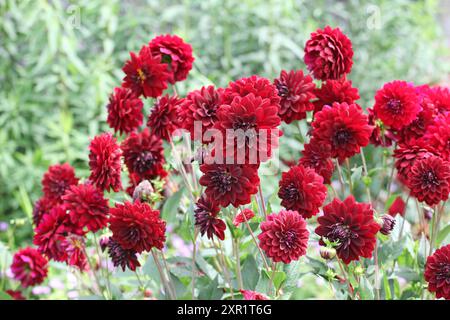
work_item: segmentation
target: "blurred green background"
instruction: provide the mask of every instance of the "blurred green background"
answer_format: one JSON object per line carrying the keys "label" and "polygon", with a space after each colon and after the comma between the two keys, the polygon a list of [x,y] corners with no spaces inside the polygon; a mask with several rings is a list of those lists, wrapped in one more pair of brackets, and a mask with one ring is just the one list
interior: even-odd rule
{"label": "blurred green background", "polygon": [[130,51],[136,51],[158,33],[175,33],[193,45],[196,61],[188,80],[179,85],[179,92],[183,95],[192,89],[211,83],[224,87],[230,80],[256,73],[274,79],[282,69],[305,69],[303,61],[303,46],[311,32],[326,25],[339,26],[352,40],[355,53],[353,70],[350,77],[360,90],[363,107],[370,106],[375,91],[385,82],[395,79],[402,79],[418,83],[437,83],[445,81],[449,71],[449,55],[444,32],[439,17],[444,2],[435,0],[409,1],[403,0],[345,1],[255,0],[113,1],[86,0],[75,1],[0,0],[0,223],[22,218],[23,226],[16,228],[13,240],[0,230],[0,239],[14,246],[31,240],[31,221],[32,203],[40,197],[40,179],[50,164],[67,161],[76,167],[79,177],[87,174],[87,146],[91,137],[106,129],[106,102],[112,89],[120,84],[122,76],[121,68]]}

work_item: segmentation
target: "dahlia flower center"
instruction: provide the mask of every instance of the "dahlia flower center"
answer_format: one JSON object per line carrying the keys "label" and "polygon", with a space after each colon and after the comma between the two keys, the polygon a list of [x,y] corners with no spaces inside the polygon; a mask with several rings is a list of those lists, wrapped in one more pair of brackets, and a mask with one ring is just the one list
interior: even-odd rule
{"label": "dahlia flower center", "polygon": [[137,77],[140,83],[141,81],[141,83],[145,82],[146,78],[146,76],[145,72],[141,69],[139,69],[141,68],[137,69]]}
{"label": "dahlia flower center", "polygon": [[341,223],[337,223],[332,226],[332,230],[327,234],[327,238],[332,241],[337,241],[338,243],[338,247],[341,248],[345,248],[349,246],[351,242],[352,239],[358,238],[358,235],[351,230],[348,226]]}
{"label": "dahlia flower center", "polygon": [[397,99],[392,99],[388,101],[386,105],[390,112],[394,113],[392,114],[397,114],[401,113],[402,106],[401,102]]}
{"label": "dahlia flower center", "polygon": [[149,151],[142,151],[136,158],[134,162],[134,170],[139,173],[143,173],[150,169],[154,164],[155,164],[156,160],[152,153]]}
{"label": "dahlia flower center", "polygon": [[295,231],[289,230],[287,231],[281,232],[279,242],[280,240],[280,244],[290,249],[295,246],[295,245],[297,241],[297,234]]}
{"label": "dahlia flower center", "polygon": [[237,178],[232,176],[228,171],[219,171],[221,172],[216,172],[212,177],[211,179],[219,193],[223,194],[231,191],[233,185],[237,183]]}
{"label": "dahlia flower center", "polygon": [[450,283],[450,264],[448,263],[440,263],[439,267],[439,271],[436,274],[436,279],[439,281],[449,281]]}
{"label": "dahlia flower center", "polygon": [[285,98],[287,97],[289,93],[289,89],[287,85],[283,83],[278,82],[276,85],[276,87],[278,91],[278,95],[281,97]]}
{"label": "dahlia flower center", "polygon": [[140,236],[140,234],[139,229],[138,229],[135,227],[130,227],[124,237],[124,239],[128,242],[135,243],[139,240]]}
{"label": "dahlia flower center", "polygon": [[234,130],[243,129],[241,130],[245,131],[257,128],[256,127],[256,122],[255,124],[256,118],[256,116],[248,116],[250,117],[243,118],[239,118],[235,120],[233,127]]}
{"label": "dahlia flower center", "polygon": [[352,136],[351,132],[346,128],[341,128],[336,131],[333,136],[332,139],[334,146],[338,147],[341,146],[345,145],[351,140]]}
{"label": "dahlia flower center", "polygon": [[54,182],[50,187],[52,193],[56,195],[63,195],[65,192],[67,188],[67,186],[65,182],[63,181],[57,181],[59,182]]}
{"label": "dahlia flower center", "polygon": [[297,187],[296,187],[294,183],[290,183],[285,189],[285,194],[284,198],[287,200],[295,202],[303,200],[303,196],[299,191]]}
{"label": "dahlia flower center", "polygon": [[422,180],[424,185],[427,186],[435,186],[439,185],[439,179],[436,177],[435,172],[431,171],[424,172],[422,176]]}

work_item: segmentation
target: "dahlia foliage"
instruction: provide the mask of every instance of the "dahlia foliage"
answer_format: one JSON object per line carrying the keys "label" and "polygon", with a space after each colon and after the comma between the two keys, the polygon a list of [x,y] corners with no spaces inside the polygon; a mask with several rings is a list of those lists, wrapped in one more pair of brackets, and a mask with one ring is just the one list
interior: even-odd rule
{"label": "dahlia foliage", "polygon": [[[14,299],[35,297],[31,287],[44,284],[55,269],[65,268],[77,284],[73,290],[78,297],[165,299],[236,299],[259,300],[301,297],[351,299],[450,298],[450,256],[447,202],[450,190],[450,90],[443,87],[390,79],[374,94],[373,105],[360,105],[357,84],[349,80],[353,62],[352,42],[340,29],[327,26],[312,33],[304,48],[304,64],[299,60],[297,70],[281,70],[270,79],[257,75],[245,76],[222,88],[209,84],[182,95],[177,92],[176,84],[187,79],[194,63],[192,47],[177,35],[160,35],[144,45],[124,62],[122,84],[112,90],[107,107],[107,123],[111,129],[92,138],[87,149],[89,174],[84,175],[67,163],[51,165],[42,180],[42,197],[35,202],[32,219],[34,230],[33,245],[17,250],[11,262],[11,285],[3,290]],[[307,278],[315,278],[321,295],[301,295]],[[280,150],[289,137],[299,143],[287,145],[297,158],[287,158]]]}

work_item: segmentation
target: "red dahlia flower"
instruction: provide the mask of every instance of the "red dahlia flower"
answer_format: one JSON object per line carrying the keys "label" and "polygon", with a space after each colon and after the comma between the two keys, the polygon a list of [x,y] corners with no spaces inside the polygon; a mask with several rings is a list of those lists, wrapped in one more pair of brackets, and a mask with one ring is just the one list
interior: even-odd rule
{"label": "red dahlia flower", "polygon": [[269,300],[269,298],[262,294],[254,291],[248,290],[240,290],[241,294],[242,293],[244,300]]}
{"label": "red dahlia flower", "polygon": [[237,214],[233,220],[233,225],[237,227],[242,223],[244,223],[250,221],[255,215],[255,214],[251,209],[245,208]]}
{"label": "red dahlia flower", "polygon": [[[359,257],[371,258],[376,244],[376,235],[380,228],[379,224],[374,221],[373,214],[373,210],[370,204],[356,202],[353,196],[349,196],[343,202],[338,199],[335,199],[323,208],[324,215],[318,218],[319,226],[315,229],[316,234],[333,242],[337,242],[336,250],[338,256],[345,264],[349,264],[352,260],[359,260]],[[322,239],[319,244],[323,245],[325,244]]]}
{"label": "red dahlia flower", "polygon": [[306,118],[306,112],[314,110],[314,106],[311,100],[315,98],[314,92],[315,84],[310,75],[304,75],[302,70],[295,71],[293,70],[289,72],[282,70],[279,78],[274,80],[274,84],[278,90],[278,94],[281,98],[280,105],[280,109],[278,114],[283,121],[290,123],[295,120],[300,120]]}
{"label": "red dahlia flower", "polygon": [[431,100],[437,112],[443,114],[450,112],[450,90],[449,88],[437,86],[437,87],[430,88],[432,89],[428,92],[429,97]]}
{"label": "red dahlia flower", "polygon": [[448,199],[450,191],[450,162],[446,161],[439,157],[435,156],[433,156],[423,159],[417,160],[411,170],[407,185],[411,191],[411,195],[417,198],[421,202],[426,202],[429,206],[433,206],[437,204],[441,201],[445,201]]}
{"label": "red dahlia flower", "polygon": [[204,164],[199,167],[203,175],[198,182],[202,185],[206,187],[205,192],[209,200],[218,205],[226,207],[230,204],[236,207],[250,203],[251,199],[251,195],[257,193],[258,187],[260,181],[258,176],[257,169],[253,166],[246,165],[214,164]]}
{"label": "red dahlia flower", "polygon": [[436,293],[436,298],[443,298],[450,301],[450,244],[437,249],[431,256],[430,255],[427,259],[424,276],[426,281],[428,282],[428,291]]}
{"label": "red dahlia flower", "polygon": [[320,175],[323,179],[325,184],[330,184],[332,175],[334,171],[334,165],[331,159],[331,146],[328,144],[318,143],[315,138],[312,138],[309,143],[304,145],[304,149],[302,152],[302,156],[299,161],[299,164],[305,167],[314,169],[316,173]]}
{"label": "red dahlia flower", "polygon": [[104,133],[97,136],[91,141],[90,145],[89,164],[91,172],[89,179],[100,189],[110,191],[112,188],[116,193],[122,188],[121,179],[121,151],[116,140],[111,133]]}
{"label": "red dahlia flower", "polygon": [[282,262],[288,265],[292,260],[297,260],[306,253],[308,242],[309,233],[306,226],[306,222],[298,212],[287,210],[282,210],[277,214],[272,214],[268,215],[265,221],[261,223],[261,229],[262,231],[258,237],[260,248],[275,262]]}
{"label": "red dahlia flower", "polygon": [[104,244],[103,243],[104,247],[108,249],[108,253],[114,266],[117,267],[121,267],[123,272],[128,267],[131,271],[135,271],[137,267],[141,266],[137,258],[137,252],[131,249],[123,249],[119,244],[119,243],[112,238],[108,238]]}
{"label": "red dahlia flower", "polygon": [[168,63],[168,70],[170,75],[168,81],[172,84],[178,81],[186,80],[188,74],[192,67],[194,60],[192,53],[192,49],[191,45],[184,42],[183,39],[175,35],[160,35],[151,40],[149,46],[152,54],[156,57],[160,57],[162,63]]}
{"label": "red dahlia flower", "polygon": [[43,282],[47,275],[48,269],[48,262],[35,248],[28,247],[19,251],[14,255],[12,264],[11,265],[11,270],[16,280],[20,281],[22,286],[25,287],[33,286],[39,284]]}
{"label": "red dahlia flower", "polygon": [[109,99],[109,103],[107,107],[108,114],[107,121],[110,127],[121,134],[124,133],[129,133],[137,129],[143,122],[143,115],[142,111],[143,107],[143,103],[131,90],[119,87],[115,88]]}
{"label": "red dahlia flower", "polygon": [[17,291],[11,290],[6,290],[5,292],[14,300],[26,300],[26,299],[23,295],[21,291],[15,290]]}
{"label": "red dahlia flower", "polygon": [[155,98],[161,95],[163,91],[167,88],[167,81],[169,80],[170,74],[167,69],[167,64],[163,63],[160,56],[153,56],[149,46],[143,46],[138,55],[132,52],[130,54],[131,59],[127,61],[122,69],[126,75],[123,80],[122,87],[131,89],[132,92],[137,96],[144,95],[144,97],[151,97]]}
{"label": "red dahlia flower", "polygon": [[312,134],[318,143],[329,144],[331,147],[331,155],[338,158],[342,161],[360,152],[360,148],[368,145],[373,128],[368,123],[368,118],[357,104],[349,104],[345,103],[333,103],[332,107],[326,106],[319,112],[315,115],[315,119],[312,124],[313,128]]}
{"label": "red dahlia flower", "polygon": [[433,122],[428,126],[425,134],[422,139],[423,143],[432,147],[443,158],[450,161],[450,112],[446,114],[435,118]]}
{"label": "red dahlia flower", "polygon": [[392,216],[394,217],[399,214],[400,216],[404,217],[406,208],[406,205],[402,198],[399,195],[393,202],[389,208],[389,209],[388,213]]}
{"label": "red dahlia flower", "polygon": [[[272,152],[272,147],[278,146],[278,137],[280,134],[278,127],[281,121],[278,115],[278,108],[270,103],[270,99],[263,99],[251,93],[242,98],[237,96],[230,105],[222,105],[219,109],[217,115],[218,119],[214,127],[221,131],[225,140],[225,148],[234,152],[236,162],[240,164],[244,162],[250,164],[254,164],[268,160]],[[231,156],[224,149],[227,157]],[[241,149],[245,152],[240,154]]]}
{"label": "red dahlia flower", "polygon": [[56,205],[55,203],[44,196],[35,202],[33,209],[33,213],[32,213],[34,225],[38,226],[43,216],[48,213],[51,209],[52,207]]}
{"label": "red dahlia flower", "polygon": [[425,147],[424,144],[420,142],[413,142],[413,144],[400,144],[397,149],[394,150],[395,166],[397,170],[397,174],[399,179],[402,183],[406,184],[409,178],[411,173],[411,169],[414,165],[417,160],[428,158],[434,155],[434,153],[429,147]]}
{"label": "red dahlia flower", "polygon": [[122,142],[121,146],[122,152],[123,150],[124,161],[130,173],[136,174],[140,177],[147,179],[152,178],[160,172],[164,163],[164,154],[163,143],[161,139],[155,135],[151,135],[149,129],[145,128],[141,133],[131,133],[127,139]]}
{"label": "red dahlia flower", "polygon": [[287,209],[296,211],[303,216],[304,219],[309,218],[318,213],[319,209],[325,200],[327,193],[327,189],[323,183],[323,178],[314,171],[314,169],[303,167],[301,164],[290,168],[289,172],[283,172],[282,177],[279,183],[279,188],[278,195],[281,200],[281,205]]}
{"label": "red dahlia flower", "polygon": [[396,80],[385,84],[380,90],[378,90],[375,96],[375,104],[373,108],[375,115],[387,126],[395,130],[399,130],[413,122],[421,110],[420,100],[415,88],[413,85],[404,81],[400,81]]}
{"label": "red dahlia flower", "polygon": [[353,54],[352,44],[350,40],[339,28],[333,29],[329,26],[326,26],[323,30],[319,29],[315,32],[312,33],[310,38],[306,43],[304,51],[305,52],[304,61],[310,71],[317,80],[335,80],[340,78],[344,75],[350,73],[353,62],[352,60]]}
{"label": "red dahlia flower", "polygon": [[[203,87],[199,90],[195,90],[189,93],[180,106],[180,123],[183,128],[189,131],[191,135],[191,139],[198,137],[202,138],[204,133],[208,130],[212,128],[217,120],[217,110],[223,102],[223,89],[220,88],[216,89],[212,85],[207,87]],[[195,123],[196,121],[202,125],[202,132],[195,132]]]}
{"label": "red dahlia flower", "polygon": [[71,186],[63,197],[64,202],[69,212],[70,219],[73,224],[83,228],[85,227],[90,231],[95,232],[106,227],[107,224],[109,208],[107,199],[105,199],[102,192],[90,184],[82,184],[75,186]]}
{"label": "red dahlia flower", "polygon": [[179,109],[183,99],[180,99],[176,96],[165,95],[158,99],[152,109],[148,119],[147,125],[150,129],[151,133],[162,139],[169,141],[171,135],[174,131],[180,127],[179,120]]}
{"label": "red dahlia flower", "polygon": [[87,258],[85,254],[85,238],[81,236],[75,234],[71,234],[66,237],[64,244],[64,248],[67,253],[66,263],[71,266],[76,266],[81,271],[87,270],[88,263]]}
{"label": "red dahlia flower", "polygon": [[110,217],[109,221],[111,230],[113,234],[112,238],[124,249],[129,250],[134,250],[138,253],[145,251],[149,251],[154,247],[161,250],[164,247],[165,237],[166,222],[160,218],[160,211],[152,209],[149,205],[138,201],[134,203],[126,202],[123,204],[116,203],[115,207],[110,209]]}
{"label": "red dahlia flower", "polygon": [[355,103],[360,97],[358,89],[352,86],[352,81],[342,78],[338,80],[328,80],[322,83],[322,85],[320,88],[316,88],[313,92],[318,99],[314,102],[314,111],[318,112],[322,110],[323,106],[327,105],[331,106],[335,102],[341,103],[345,102],[349,104]]}
{"label": "red dahlia flower", "polygon": [[231,104],[234,98],[238,96],[242,98],[246,96],[251,93],[256,97],[259,97],[263,99],[269,99],[271,107],[275,106],[280,109],[280,98],[277,89],[268,79],[261,77],[257,75],[252,76],[247,78],[242,78],[228,84],[230,85],[225,89],[223,97],[224,97],[224,104]]}
{"label": "red dahlia flower", "polygon": [[209,200],[205,193],[203,194],[197,202],[194,211],[195,225],[199,227],[201,235],[207,234],[208,239],[213,239],[214,235],[218,237],[221,241],[225,239],[225,234],[226,226],[225,222],[221,219],[217,217],[220,209],[215,203]]}
{"label": "red dahlia flower", "polygon": [[78,183],[78,179],[75,175],[75,169],[67,163],[65,163],[61,165],[59,164],[50,166],[47,171],[44,175],[42,181],[44,196],[48,201],[59,203],[61,202],[61,198],[69,187]]}

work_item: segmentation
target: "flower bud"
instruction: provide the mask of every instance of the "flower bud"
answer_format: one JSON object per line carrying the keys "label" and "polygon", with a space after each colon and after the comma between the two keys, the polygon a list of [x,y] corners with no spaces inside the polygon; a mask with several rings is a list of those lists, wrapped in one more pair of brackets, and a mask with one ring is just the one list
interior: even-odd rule
{"label": "flower bud", "polygon": [[430,221],[432,219],[433,215],[433,211],[429,209],[425,208],[423,209],[423,213],[425,220]]}
{"label": "flower bud", "polygon": [[330,260],[334,258],[336,255],[336,250],[333,248],[325,247],[321,247],[320,250],[320,254],[322,258],[326,260]]}
{"label": "flower bud", "polygon": [[145,181],[140,182],[138,186],[135,189],[133,193],[133,201],[141,200],[145,202],[146,201],[151,198],[150,197],[154,190],[151,184],[148,180],[143,180]]}
{"label": "flower bud", "polygon": [[385,235],[389,235],[392,231],[395,225],[395,220],[391,215],[385,214],[381,217],[381,221],[379,223],[381,227],[380,232]]}

